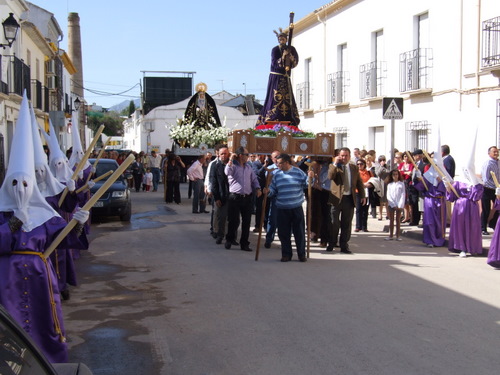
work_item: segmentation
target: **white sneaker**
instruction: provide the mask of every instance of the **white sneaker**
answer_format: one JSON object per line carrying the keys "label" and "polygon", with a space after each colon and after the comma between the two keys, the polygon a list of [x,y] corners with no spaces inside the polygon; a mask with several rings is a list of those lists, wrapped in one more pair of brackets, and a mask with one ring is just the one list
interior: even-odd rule
{"label": "white sneaker", "polygon": [[462,251],[459,255],[459,257],[465,258],[467,256],[465,251]]}
{"label": "white sneaker", "polygon": [[427,247],[432,248],[435,246],[432,244],[427,244]]}
{"label": "white sneaker", "polygon": [[398,241],[402,241],[402,238],[398,237],[396,237],[397,242]]}
{"label": "white sneaker", "polygon": [[393,240],[393,237],[386,237],[385,239],[386,241]]}

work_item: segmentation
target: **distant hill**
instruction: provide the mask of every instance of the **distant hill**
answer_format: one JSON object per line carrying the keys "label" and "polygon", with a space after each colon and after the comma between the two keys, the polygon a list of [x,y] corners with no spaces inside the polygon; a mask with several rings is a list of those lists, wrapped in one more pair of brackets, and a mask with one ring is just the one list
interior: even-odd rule
{"label": "distant hill", "polygon": [[[128,108],[129,104],[130,104],[130,100],[127,100],[108,108],[108,111],[112,111],[120,113],[123,109]],[[140,108],[141,104],[141,100],[139,99],[135,99],[134,102],[136,108]]]}

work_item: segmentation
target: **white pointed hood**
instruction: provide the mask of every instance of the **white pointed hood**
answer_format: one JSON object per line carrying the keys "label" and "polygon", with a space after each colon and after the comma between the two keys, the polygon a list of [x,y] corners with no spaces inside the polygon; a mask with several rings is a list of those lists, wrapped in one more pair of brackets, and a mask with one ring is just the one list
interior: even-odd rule
{"label": "white pointed hood", "polygon": [[31,123],[32,127],[33,144],[35,168],[35,175],[38,186],[42,196],[46,197],[55,196],[64,190],[65,186],[57,180],[50,170],[47,159],[47,156],[43,149],[42,143],[41,141],[39,128],[34,111],[33,107],[30,106]]}
{"label": "white pointed hood", "polygon": [[[475,154],[476,150],[477,132],[478,131],[477,127],[473,130],[473,134],[469,135],[472,143],[468,149],[471,152],[467,153],[468,152],[464,153],[465,159],[462,164],[463,164],[462,170],[465,180],[464,182],[474,185],[473,186],[483,182],[476,174],[475,167]],[[496,177],[500,180],[500,175]]]}
{"label": "white pointed hood", "polygon": [[[441,150],[441,146],[440,127],[438,124],[436,127],[436,132],[435,143],[431,151],[433,152],[433,160],[436,165],[440,170],[447,178],[448,182],[453,183],[453,179],[452,178],[447,171],[444,165]],[[435,171],[433,166],[424,174],[425,178],[429,181],[435,186],[439,185],[438,184],[437,178],[442,176],[438,173],[440,172]]]}
{"label": "white pointed hood", "polygon": [[[83,149],[80,137],[78,119],[77,112],[73,112],[72,121],[72,153],[69,160],[69,165],[72,170],[75,170],[76,166],[80,163],[85,153]],[[83,170],[87,169],[90,165],[88,159],[82,169]]]}
{"label": "white pointed hood", "polygon": [[49,162],[49,166],[52,173],[56,178],[60,182],[64,184],[71,178],[73,173],[69,166],[69,162],[66,156],[60,148],[56,132],[49,118],[49,128],[50,134],[47,134],[42,128],[41,131],[45,138],[48,144],[50,151]]}
{"label": "white pointed hood", "polygon": [[10,157],[5,179],[0,191],[0,211],[13,211],[14,215],[23,221],[23,230],[28,232],[44,223],[54,216],[59,216],[50,206],[40,192],[36,183],[32,129],[28,100],[25,91],[19,112],[15,130],[12,141]]}

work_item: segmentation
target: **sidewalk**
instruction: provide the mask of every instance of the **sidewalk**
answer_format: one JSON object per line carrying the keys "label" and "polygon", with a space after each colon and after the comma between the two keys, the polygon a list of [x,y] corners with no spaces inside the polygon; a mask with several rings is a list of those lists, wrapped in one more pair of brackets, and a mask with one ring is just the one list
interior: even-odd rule
{"label": "sidewalk", "polygon": [[[389,232],[389,220],[384,219],[380,221],[376,218],[369,216],[368,223],[368,230],[371,232]],[[415,240],[422,241],[422,235],[423,229],[416,226],[410,226],[407,224],[401,224],[401,235]],[[490,235],[484,236],[482,240],[483,244],[482,246],[484,251],[488,251],[490,246],[493,230],[490,229]],[[448,243],[447,239],[449,234],[449,228],[447,228],[446,235],[446,242],[445,247],[447,247]],[[353,229],[355,226],[355,218],[354,216]]]}

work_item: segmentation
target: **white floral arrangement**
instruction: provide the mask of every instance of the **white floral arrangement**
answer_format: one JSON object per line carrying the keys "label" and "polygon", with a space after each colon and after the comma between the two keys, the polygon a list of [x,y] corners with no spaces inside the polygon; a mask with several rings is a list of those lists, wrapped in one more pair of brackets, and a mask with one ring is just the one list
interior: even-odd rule
{"label": "white floral arrangement", "polygon": [[[230,130],[224,126],[216,127],[210,124],[208,125],[210,129],[196,128],[194,124],[185,123],[184,118],[176,120],[176,124],[170,127],[170,133],[169,131],[170,138],[180,144],[181,147],[198,147],[202,144],[205,144],[211,148],[217,144],[226,142],[228,134]],[[215,118],[213,122],[215,123]]]}

